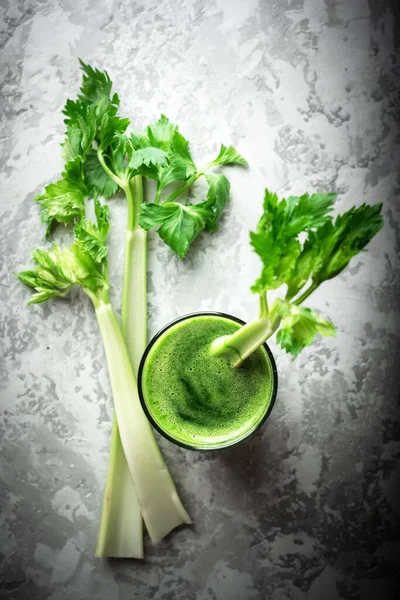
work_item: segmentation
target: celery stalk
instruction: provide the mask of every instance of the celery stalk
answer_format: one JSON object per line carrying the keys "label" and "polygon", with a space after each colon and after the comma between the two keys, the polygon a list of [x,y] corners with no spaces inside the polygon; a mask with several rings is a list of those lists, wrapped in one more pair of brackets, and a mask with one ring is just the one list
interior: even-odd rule
{"label": "celery stalk", "polygon": [[141,407],[135,378],[125,342],[114,312],[110,303],[100,302],[96,309],[96,314],[104,344],[120,436],[127,463],[134,480],[144,522],[153,543],[157,543],[174,528],[183,523],[190,523],[191,521],[179,498],[173,481],[167,469],[157,445],[148,421]]}
{"label": "celery stalk", "polygon": [[278,328],[281,320],[281,316],[279,310],[280,300],[276,300],[269,311],[265,293],[260,295],[260,313],[258,318],[244,325],[233,334],[219,337],[211,344],[211,352],[217,356],[222,356],[229,360],[234,367],[239,367],[243,362],[248,357],[271,337]]}
{"label": "celery stalk", "polygon": [[[123,451],[116,418],[114,414],[110,451],[109,467],[106,481],[96,553],[98,557],[114,557],[143,558],[143,531],[141,510],[132,476]],[[125,188],[128,201],[128,219],[126,231],[124,275],[122,306],[122,329],[134,372],[136,376],[139,364],[147,342],[146,270],[147,233],[140,228],[134,226],[135,204],[134,197],[138,206],[143,200],[142,177],[135,177],[132,183],[132,188]]]}
{"label": "celery stalk", "polygon": [[135,375],[137,375],[140,361],[147,344],[147,278],[146,274],[147,258],[147,232],[138,225],[137,218],[143,199],[143,185],[141,176],[135,176],[125,189],[128,203],[128,216],[126,232],[124,274],[122,301],[122,330]]}
{"label": "celery stalk", "polygon": [[144,558],[143,545],[142,518],[135,487],[123,449],[118,428],[116,417],[114,415],[111,439],[109,465],[105,488],[99,531],[95,555],[100,558],[107,557]]}
{"label": "celery stalk", "polygon": [[[175,527],[184,523],[190,523],[190,519],[180,501],[170,475],[159,451],[151,429],[143,412],[143,436],[147,438],[153,457],[162,472],[158,483],[157,469],[153,472],[150,488],[158,489],[155,498],[147,498],[151,493],[136,488],[141,484],[132,480],[135,474],[129,466],[123,450],[117,424],[114,420],[111,447],[110,463],[105,492],[97,552],[97,556],[118,556],[143,558],[142,514],[152,540],[154,544]],[[123,184],[128,206],[128,214],[126,234],[123,293],[122,298],[122,331],[134,374],[137,374],[140,360],[147,343],[147,298],[146,291],[147,233],[139,226],[137,217],[143,198],[142,178],[137,176],[129,183]],[[132,440],[135,435],[131,432]]]}

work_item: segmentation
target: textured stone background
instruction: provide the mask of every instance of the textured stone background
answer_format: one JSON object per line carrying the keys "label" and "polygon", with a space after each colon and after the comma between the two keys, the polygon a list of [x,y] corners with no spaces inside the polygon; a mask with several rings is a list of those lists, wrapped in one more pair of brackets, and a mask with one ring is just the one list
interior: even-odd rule
{"label": "textured stone background", "polygon": [[[158,0],[1,0],[1,146],[0,333],[1,337],[0,598],[18,600],[306,600],[385,600],[400,597],[399,484],[400,423],[398,409],[399,329],[397,324],[400,246],[398,192],[399,147],[398,124],[400,104],[396,86],[400,74],[395,54],[400,41],[399,3],[380,0],[274,0]],[[231,170],[232,203],[218,234],[200,239],[184,262],[175,259],[157,237],[150,239],[150,334],[179,314],[202,309],[224,310],[249,320],[257,307],[248,289],[260,267],[248,244],[248,231],[258,220],[264,185],[283,193],[333,189],[339,193],[337,208],[342,211],[353,203],[384,201],[385,229],[339,279],[325,284],[308,302],[338,324],[338,338],[318,341],[293,364],[272,341],[281,376],[277,406],[262,432],[243,447],[212,455],[187,452],[161,440],[160,444],[195,525],[175,532],[157,547],[146,544],[146,560],[99,562],[93,555],[108,454],[112,401],[96,321],[88,300],[78,292],[70,299],[26,308],[29,293],[12,274],[29,265],[29,253],[39,242],[43,232],[32,197],[58,175],[62,165],[59,146],[63,132],[61,109],[67,95],[75,96],[80,78],[78,56],[109,71],[122,100],[122,111],[139,127],[164,112],[179,123],[200,163],[214,154],[220,142],[235,144],[251,163],[250,171]],[[115,306],[119,306],[124,207],[122,200],[111,204],[114,226],[111,254]]]}

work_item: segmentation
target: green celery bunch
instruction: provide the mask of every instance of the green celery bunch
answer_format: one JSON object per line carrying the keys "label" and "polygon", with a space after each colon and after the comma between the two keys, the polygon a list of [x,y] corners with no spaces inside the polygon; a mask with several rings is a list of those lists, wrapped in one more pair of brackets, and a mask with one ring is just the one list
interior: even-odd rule
{"label": "green celery bunch", "polygon": [[[332,336],[337,332],[333,323],[309,308],[300,305],[324,282],[338,275],[358,253],[362,251],[383,226],[383,220],[381,214],[382,204],[356,206],[334,219],[331,214],[335,197],[333,193],[319,193],[294,196],[279,200],[277,195],[265,189],[264,210],[255,232],[250,233],[252,247],[261,259],[263,265],[261,275],[250,289],[260,297],[260,311],[257,319],[244,326],[231,336],[220,337],[212,344],[215,354],[228,356],[234,366],[240,366],[244,360],[278,330],[277,341],[285,351],[295,357],[307,346],[313,342],[317,334]],[[286,295],[282,298],[277,298],[269,305],[267,292],[286,286]]]}
{"label": "green celery bunch", "polygon": [[[191,156],[188,142],[174,125],[163,115],[141,133],[128,133],[129,119],[118,116],[119,98],[112,90],[112,83],[108,74],[80,61],[83,74],[80,92],[76,100],[67,100],[64,109],[66,132],[63,148],[64,171],[58,181],[47,186],[36,199],[41,209],[41,218],[46,226],[46,235],[50,235],[57,223],[66,225],[73,224],[77,243],[83,245],[88,253],[97,244],[101,245],[103,266],[106,270],[106,232],[100,226],[87,221],[85,214],[85,200],[94,197],[96,208],[99,195],[108,200],[122,190],[127,200],[127,224],[126,229],[121,328],[135,376],[147,341],[147,309],[146,290],[147,230],[154,228],[167,245],[181,258],[186,255],[191,244],[202,231],[214,232],[229,200],[230,186],[228,179],[221,173],[210,172],[211,168],[233,164],[247,166],[247,162],[234,148],[221,145],[219,156],[198,171]],[[142,515],[145,509],[137,491],[131,467],[125,453],[117,421],[114,417],[112,430],[110,461],[106,484],[96,552],[96,556],[143,557]],[[188,522],[186,510],[163,510],[163,504],[168,505],[173,494],[173,484],[167,490],[171,498],[158,495],[158,508],[145,523],[154,542],[182,522]],[[204,176],[209,188],[205,200],[196,204],[177,202],[197,179]],[[145,202],[143,179],[155,181],[156,187],[154,202]],[[62,288],[57,292],[46,290],[44,294],[60,295]],[[163,469],[169,482],[170,477],[164,463]]]}

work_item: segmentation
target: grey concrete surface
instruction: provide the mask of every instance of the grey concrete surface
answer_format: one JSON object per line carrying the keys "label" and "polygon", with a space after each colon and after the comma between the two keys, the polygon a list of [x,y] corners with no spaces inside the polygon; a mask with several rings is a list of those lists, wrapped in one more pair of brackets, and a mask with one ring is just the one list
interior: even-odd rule
{"label": "grey concrete surface", "polygon": [[[96,0],[2,0],[0,4],[1,168],[0,306],[1,382],[0,423],[0,598],[11,600],[388,600],[400,597],[399,455],[400,451],[399,386],[399,131],[398,58],[400,27],[398,3],[369,0],[204,0]],[[174,257],[154,234],[150,241],[149,276],[150,335],[176,316],[201,309],[227,311],[248,321],[258,308],[249,288],[260,268],[248,242],[248,232],[257,223],[265,185],[283,194],[313,190],[338,191],[338,212],[355,203],[383,201],[386,228],[337,280],[325,284],[308,302],[337,324],[338,337],[318,341],[293,362],[271,341],[281,377],[278,401],[267,426],[246,445],[220,454],[204,454],[178,449],[163,439],[159,442],[194,524],[174,532],[156,548],[146,539],[145,561],[97,561],[93,556],[109,449],[112,402],[100,337],[89,301],[77,291],[70,299],[27,308],[28,292],[12,274],[29,265],[30,250],[39,245],[43,232],[33,198],[62,168],[59,144],[63,137],[62,107],[67,97],[75,97],[80,82],[77,57],[108,70],[121,97],[121,109],[138,129],[163,112],[179,123],[199,162],[213,156],[220,142],[235,145],[250,161],[249,171],[231,170],[232,202],[217,235],[201,237],[183,263]],[[125,208],[122,198],[110,204],[114,226],[110,254],[114,306],[120,306]]]}

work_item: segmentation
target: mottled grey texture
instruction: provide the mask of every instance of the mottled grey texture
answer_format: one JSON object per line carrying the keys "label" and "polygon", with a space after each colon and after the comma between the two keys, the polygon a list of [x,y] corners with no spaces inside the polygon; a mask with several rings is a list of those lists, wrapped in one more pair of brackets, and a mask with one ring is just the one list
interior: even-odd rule
{"label": "mottled grey texture", "polygon": [[[399,597],[399,488],[400,424],[398,406],[399,203],[398,81],[400,76],[395,54],[399,41],[398,3],[369,0],[289,0],[275,3],[262,0],[118,0],[1,0],[1,227],[0,332],[1,338],[0,597],[9,600],[270,600],[384,600]],[[174,257],[155,235],[150,240],[149,283],[150,334],[176,316],[195,310],[224,310],[249,320],[257,306],[248,289],[260,267],[248,244],[248,232],[258,219],[264,185],[283,193],[315,189],[339,191],[338,210],[363,201],[384,203],[385,229],[336,281],[326,283],[308,302],[338,324],[338,338],[319,340],[293,364],[272,341],[280,373],[279,399],[268,423],[258,435],[242,447],[212,455],[186,451],[159,441],[195,525],[174,532],[156,548],[146,542],[146,560],[99,562],[93,555],[108,457],[112,399],[96,322],[89,301],[78,292],[71,299],[26,308],[29,293],[12,274],[29,265],[29,251],[39,243],[43,230],[32,197],[62,169],[59,145],[63,131],[61,108],[67,96],[75,96],[80,78],[77,56],[108,70],[122,99],[122,110],[139,128],[163,111],[180,124],[198,159],[213,156],[219,142],[234,143],[250,162],[249,171],[231,170],[232,203],[218,234],[199,240],[183,263]],[[113,221],[111,257],[115,307],[120,304],[124,207],[122,200],[110,205]]]}

